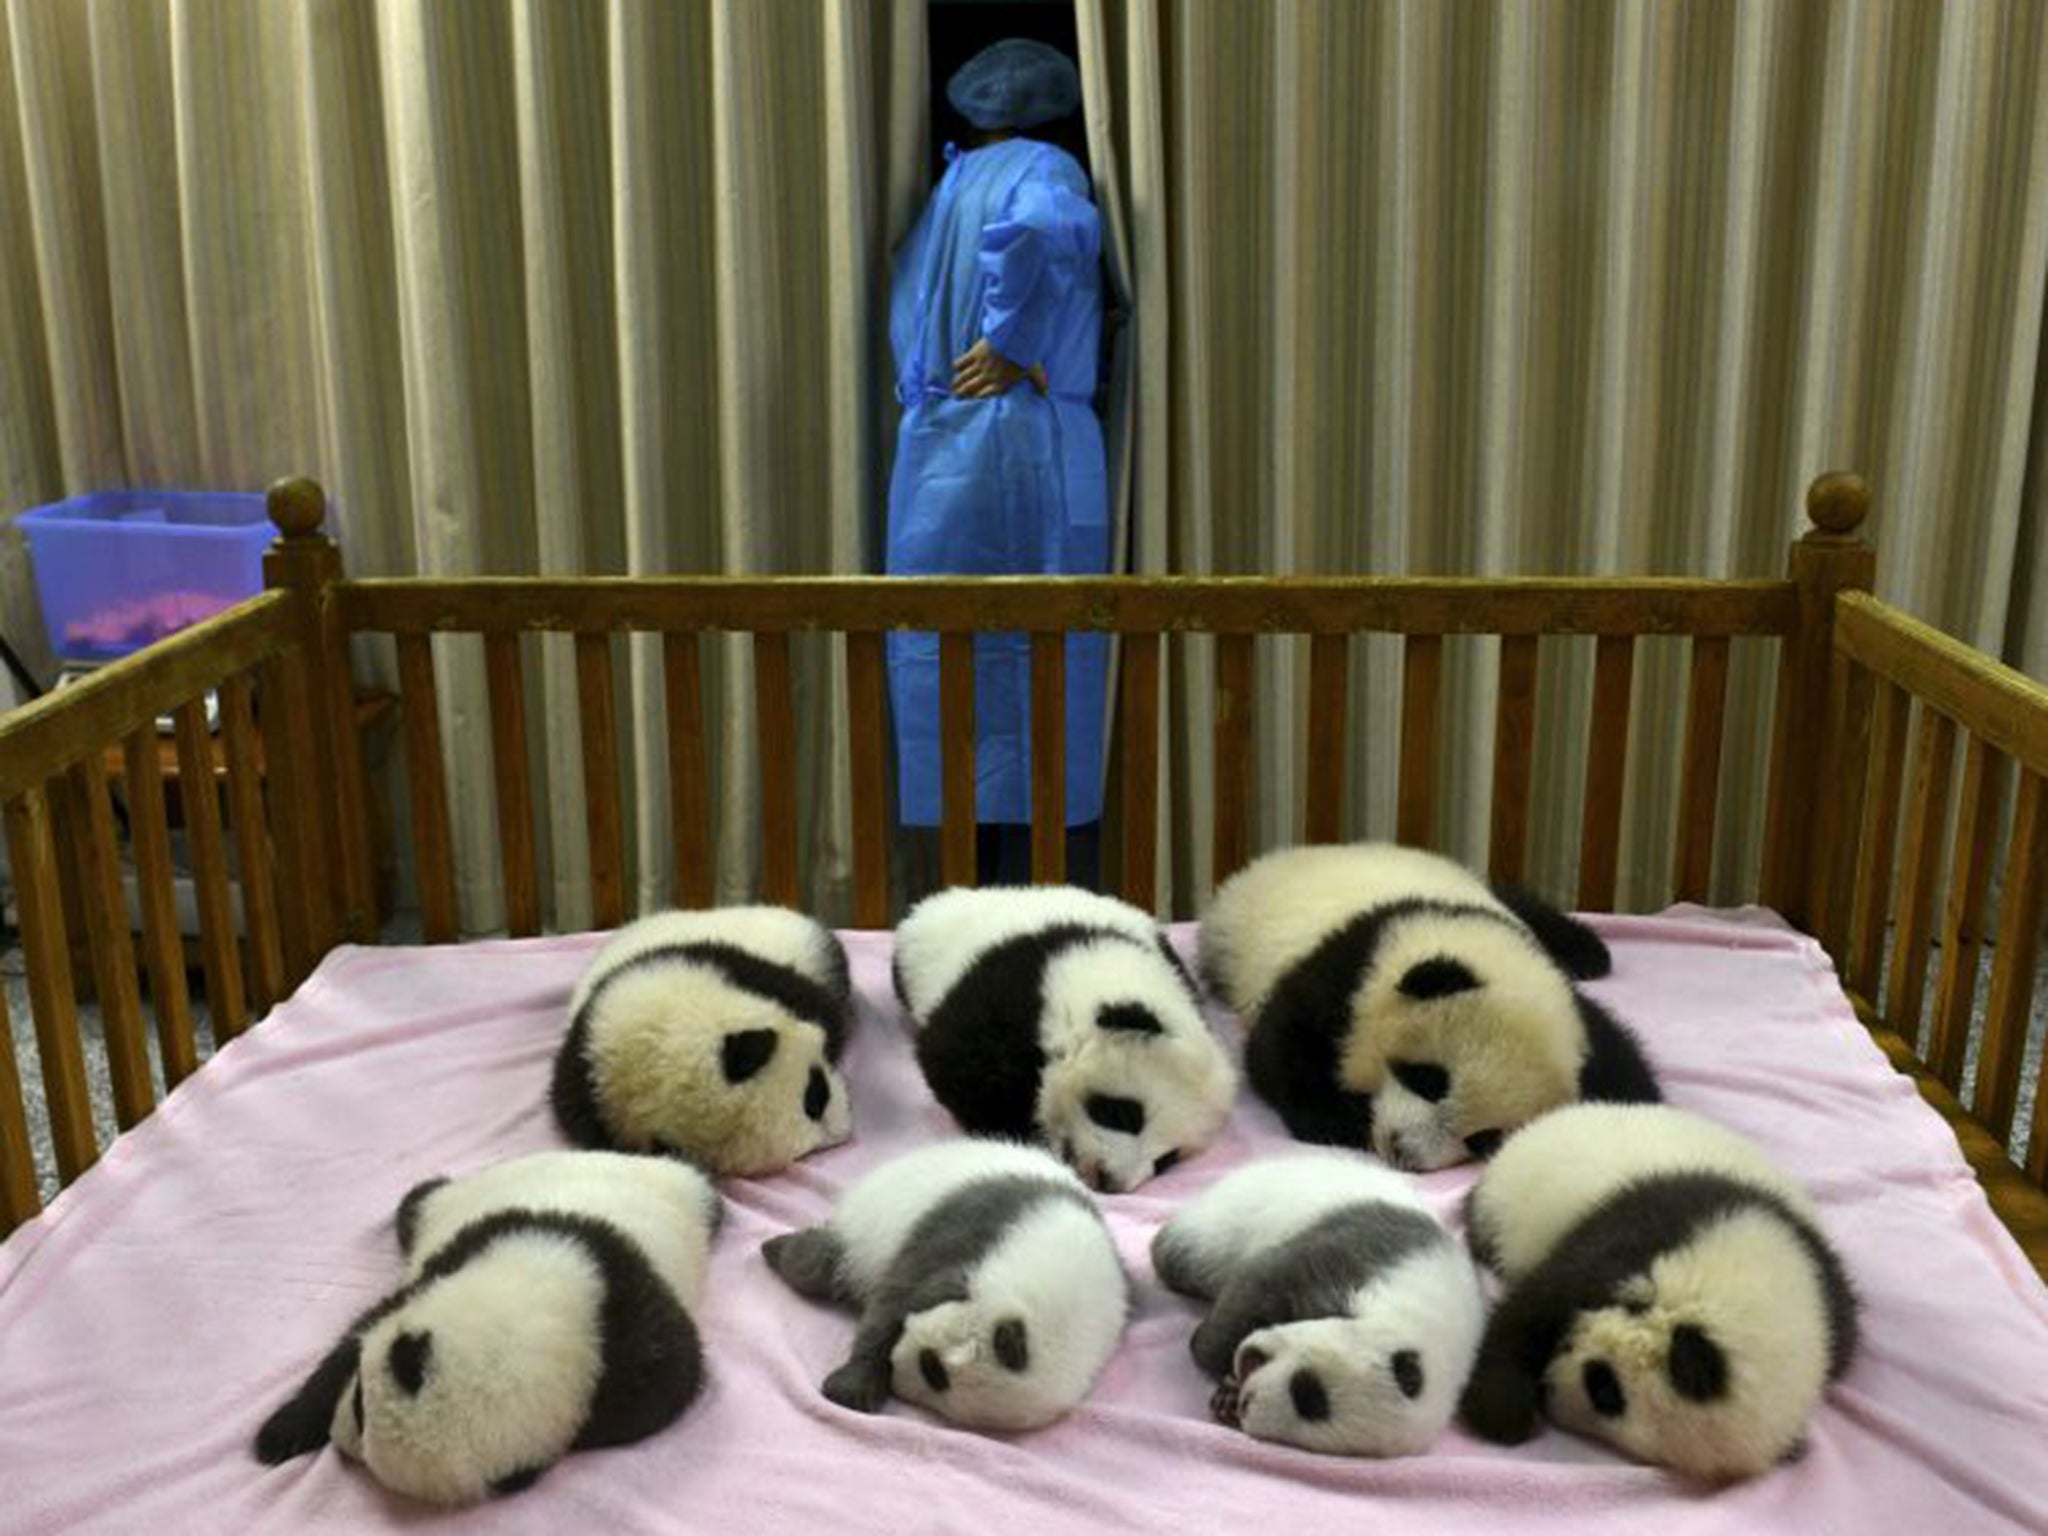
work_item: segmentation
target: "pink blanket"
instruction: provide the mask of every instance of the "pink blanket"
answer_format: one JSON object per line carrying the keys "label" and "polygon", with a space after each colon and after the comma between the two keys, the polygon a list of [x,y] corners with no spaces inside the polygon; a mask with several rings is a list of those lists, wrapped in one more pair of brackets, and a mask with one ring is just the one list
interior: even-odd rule
{"label": "pink blanket", "polygon": [[[1286,1145],[1271,1114],[1247,1097],[1221,1145],[1137,1193],[1104,1201],[1137,1287],[1128,1338],[1084,1408],[1049,1430],[1002,1440],[956,1431],[900,1406],[868,1419],[826,1404],[816,1387],[850,1338],[851,1319],[795,1298],[767,1274],[757,1249],[771,1233],[819,1219],[852,1177],[894,1152],[955,1132],[921,1087],[887,983],[887,937],[849,939],[863,1010],[849,1051],[857,1140],[773,1180],[736,1183],[701,1318],[711,1369],[706,1394],[682,1422],[640,1446],[570,1457],[529,1493],[450,1516],[393,1500],[332,1452],[265,1470],[248,1453],[254,1428],[397,1268],[388,1221],[397,1198],[418,1178],[557,1143],[543,1097],[570,987],[600,936],[475,944],[458,950],[342,949],[268,1022],[229,1048],[49,1209],[0,1247],[0,1528],[12,1532],[311,1532],[391,1528],[555,1532],[1201,1532],[1600,1533],[1797,1532],[1799,1536],[2048,1532],[2048,1294],[1989,1211],[1949,1134],[1858,1028],[1818,948],[1756,912],[1733,920],[1684,909],[1654,919],[1599,919],[1618,963],[1598,994],[1641,1029],[1675,1099],[1751,1133],[1809,1181],[1867,1302],[1866,1349],[1819,1415],[1805,1460],[1748,1485],[1707,1495],[1555,1431],[1512,1453],[1452,1432],[1426,1457],[1382,1463],[1324,1458],[1256,1443],[1213,1424],[1186,1344],[1196,1313],[1151,1280],[1146,1244],[1167,1213],[1236,1163]],[[1425,1181],[1437,1209],[1454,1215],[1470,1170]]]}

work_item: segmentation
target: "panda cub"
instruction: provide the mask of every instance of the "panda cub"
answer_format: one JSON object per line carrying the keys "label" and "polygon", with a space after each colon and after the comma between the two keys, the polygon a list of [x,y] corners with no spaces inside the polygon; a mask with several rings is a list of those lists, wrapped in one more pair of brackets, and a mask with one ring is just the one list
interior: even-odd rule
{"label": "panda cub", "polygon": [[1486,1312],[1476,1269],[1402,1176],[1377,1165],[1326,1152],[1258,1162],[1228,1175],[1171,1218],[1151,1246],[1155,1272],[1167,1287],[1211,1304],[1191,1343],[1196,1362],[1221,1384],[1212,1405],[1219,1419],[1258,1438],[1322,1452],[1372,1456],[1411,1455],[1425,1450],[1449,1423],[1478,1348]]}
{"label": "panda cub", "polygon": [[395,1492],[443,1505],[523,1490],[569,1451],[635,1443],[676,1420],[696,1397],[702,1382],[702,1353],[692,1316],[721,1214],[720,1199],[702,1173],[673,1160],[597,1152],[546,1152],[508,1161],[460,1178],[428,1180],[409,1193],[398,1210],[397,1235],[406,1266],[405,1282],[355,1320],[294,1396],[262,1425],[254,1447],[260,1460],[273,1465],[332,1443]]}
{"label": "panda cub", "polygon": [[851,1004],[846,957],[836,935],[813,919],[782,907],[764,905],[656,914],[627,925],[602,948],[571,996],[571,1025],[556,1058],[551,1095],[555,1116],[568,1139],[582,1147],[680,1153],[719,1174],[750,1176],[776,1172],[813,1151],[839,1144],[852,1134],[849,1095],[836,1065],[847,1033]]}
{"label": "panda cub", "polygon": [[883,1165],[852,1186],[826,1224],[768,1240],[765,1261],[795,1291],[809,1298],[856,1305],[862,1313],[848,1358],[823,1381],[824,1395],[844,1407],[872,1413],[892,1394],[969,1428],[1022,1431],[1050,1423],[1081,1402],[1121,1337],[1129,1307],[1128,1283],[1109,1233],[1074,1174],[1040,1149],[1011,1143],[968,1139],[927,1146]]}
{"label": "panda cub", "polygon": [[1750,1142],[1697,1116],[1662,1106],[1589,1105],[1556,1110],[1516,1135],[1487,1169],[1469,1197],[1468,1226],[1473,1250],[1509,1286],[1488,1329],[1461,1411],[1470,1428],[1487,1439],[1514,1445],[1529,1438],[1542,1411],[1566,1429],[1609,1442],[1627,1454],[1706,1481],[1757,1475],[1793,1455],[1824,1389],[1848,1368],[1858,1340],[1856,1301],[1844,1271],[1803,1191]]}
{"label": "panda cub", "polygon": [[1132,1190],[1213,1142],[1236,1097],[1236,1072],[1202,1015],[1197,986],[1150,916],[1119,900],[1070,887],[948,889],[919,902],[896,932],[894,978],[899,998],[918,1026],[916,1058],[936,1098],[970,1133],[1044,1142],[1096,1190]]}
{"label": "panda cub", "polygon": [[1606,974],[1611,957],[1592,930],[1524,893],[1494,890],[1462,866],[1431,853],[1385,843],[1289,849],[1260,858],[1220,886],[1201,926],[1201,960],[1213,988],[1247,1022],[1246,1071],[1253,1086],[1299,1140],[1367,1149],[1400,1167],[1425,1172],[1491,1153],[1506,1135],[1548,1109],[1581,1099],[1656,1101],[1660,1090],[1633,1036],[1572,983]]}

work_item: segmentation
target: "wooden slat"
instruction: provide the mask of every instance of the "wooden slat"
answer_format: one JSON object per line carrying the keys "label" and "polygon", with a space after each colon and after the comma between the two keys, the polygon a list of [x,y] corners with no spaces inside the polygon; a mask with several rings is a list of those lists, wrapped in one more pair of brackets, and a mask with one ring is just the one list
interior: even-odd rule
{"label": "wooden slat", "polygon": [[283,650],[297,635],[292,600],[283,593],[266,593],[152,644],[142,651],[94,671],[76,683],[0,715],[0,799],[11,798],[157,718],[166,699],[188,697],[214,685],[219,678],[256,665]]}
{"label": "wooden slat", "polygon": [[763,892],[768,901],[796,906],[800,899],[798,846],[797,745],[789,637],[786,633],[763,633],[754,635],[757,744],[761,760]]}
{"label": "wooden slat", "polygon": [[157,736],[154,724],[140,727],[123,739],[125,796],[142,923],[143,953],[149,978],[150,1000],[156,1023],[159,1056],[167,1087],[174,1088],[197,1068],[198,1061],[175,888]]}
{"label": "wooden slat", "polygon": [[1577,905],[1581,911],[1612,911],[1615,905],[1632,702],[1634,639],[1630,636],[1602,636],[1597,643],[1583,798]]}
{"label": "wooden slat", "polygon": [[334,590],[338,612],[350,630],[381,632],[546,630],[913,630],[1071,631],[1349,634],[1365,630],[1418,634],[1790,634],[1799,621],[1795,583],[1785,580],[1538,578],[1228,577],[979,579],[894,577],[758,577],[378,579],[339,582]]}
{"label": "wooden slat", "polygon": [[1519,883],[1525,870],[1535,729],[1537,640],[1535,636],[1504,636],[1501,642],[1490,814],[1489,875],[1496,882]]}
{"label": "wooden slat", "polygon": [[203,701],[193,698],[174,710],[181,802],[200,928],[200,947],[207,992],[208,1013],[214,1040],[219,1044],[239,1034],[247,1021],[245,996],[216,784],[212,770],[212,741],[207,726]]}
{"label": "wooden slat", "polygon": [[4,810],[11,874],[17,898],[30,1004],[40,1056],[45,1101],[58,1172],[65,1184],[78,1177],[98,1156],[81,1048],[55,847],[45,790],[33,788],[7,802]]}
{"label": "wooden slat", "polygon": [[0,1238],[41,1210],[41,1206],[18,1063],[13,1046],[12,1024],[4,987],[0,989]]}
{"label": "wooden slat", "polygon": [[1148,913],[1156,907],[1159,689],[1161,636],[1153,633],[1126,636],[1122,643],[1120,708],[1121,718],[1123,850],[1123,898]]}
{"label": "wooden slat", "polygon": [[491,722],[494,789],[508,933],[515,938],[539,933],[540,913],[530,764],[528,755],[525,688],[518,634],[493,634],[486,637],[486,659]]}
{"label": "wooden slat", "polygon": [[1868,758],[1871,781],[1864,796],[1861,822],[1854,841],[1855,869],[1844,972],[1851,990],[1867,997],[1876,995],[1881,969],[1884,927],[1888,909],[1897,839],[1898,812],[1904,776],[1908,695],[1889,682],[1876,679],[1872,703]]}
{"label": "wooden slat", "polygon": [[1225,634],[1216,639],[1216,730],[1214,768],[1214,826],[1212,879],[1219,884],[1243,867],[1250,855],[1250,820],[1256,803],[1253,765],[1254,683],[1253,638],[1248,634]]}
{"label": "wooden slat", "polygon": [[672,839],[675,865],[675,903],[688,909],[711,906],[715,882],[715,850],[711,838],[709,812],[709,772],[703,704],[699,637],[694,633],[664,634],[664,688]]}
{"label": "wooden slat", "polygon": [[397,639],[407,775],[412,813],[415,868],[425,937],[429,943],[448,943],[457,937],[458,915],[453,863],[453,845],[440,731],[435,673],[430,639],[423,635],[402,635]]}
{"label": "wooden slat", "polygon": [[1995,1136],[2004,1137],[2013,1120],[2039,956],[2044,905],[2048,905],[2048,780],[2033,772],[2022,772],[2017,784],[2012,835],[2000,899],[2000,923],[1972,1096],[1972,1110]]}
{"label": "wooden slat", "polygon": [[1419,848],[1433,847],[1436,839],[1437,772],[1436,762],[1442,653],[1441,635],[1417,634],[1407,637],[1404,648],[1398,784],[1398,836],[1400,843]]}
{"label": "wooden slat", "polygon": [[1906,831],[1894,901],[1894,936],[1884,1015],[1886,1024],[1910,1042],[1917,1042],[1928,956],[1928,941],[1934,889],[1946,821],[1955,734],[1955,723],[1935,710],[1922,707],[1907,805]]}
{"label": "wooden slat", "polygon": [[225,679],[220,690],[223,738],[226,746],[229,797],[237,874],[243,898],[250,989],[253,1008],[261,1015],[283,998],[285,985],[274,862],[265,808],[264,768],[256,732],[251,683],[245,674]]}
{"label": "wooden slat", "polygon": [[1691,645],[1688,703],[1682,751],[1673,883],[1675,900],[1704,901],[1708,896],[1711,879],[1730,646],[1727,637],[1697,637]]}
{"label": "wooden slat", "polygon": [[942,877],[947,885],[966,886],[975,884],[977,806],[975,780],[974,661],[974,635],[963,632],[947,632],[940,637],[940,654],[942,819],[941,858]]}
{"label": "wooden slat", "polygon": [[[1985,902],[1997,849],[1996,845],[2008,760],[1974,734],[1967,737],[1949,885],[1941,932],[1941,966],[1938,978],[1936,1008],[1925,1057],[1930,1069],[1953,1090],[1960,1092],[1977,986]],[[1872,954],[1869,970],[1874,983],[1877,956]]]}
{"label": "wooden slat", "polygon": [[1826,792],[1819,797],[1817,808],[1819,826],[1808,871],[1807,925],[1832,956],[1846,955],[1857,852],[1854,841],[1861,825],[1867,770],[1874,678],[1870,672],[1836,652],[1832,659],[1828,712],[1829,727],[1824,736]]}
{"label": "wooden slat", "polygon": [[1065,881],[1066,775],[1066,736],[1065,635],[1035,631],[1031,637],[1032,822],[1031,843],[1032,880],[1039,884],[1056,884]]}
{"label": "wooden slat", "polygon": [[115,828],[105,774],[98,755],[70,771],[80,839],[77,862],[82,881],[82,898],[118,1126],[124,1131],[146,1117],[154,1106],[154,1092],[141,1015],[136,969]]}
{"label": "wooden slat", "polygon": [[611,639],[608,633],[577,633],[575,647],[589,861],[594,923],[600,930],[618,927],[625,919],[624,855],[614,702]]}
{"label": "wooden slat", "polygon": [[857,928],[877,930],[890,926],[890,882],[888,852],[887,763],[887,715],[883,636],[871,631],[853,631],[845,636],[849,717],[854,921]]}
{"label": "wooden slat", "polygon": [[1308,732],[1304,835],[1309,843],[1334,843],[1343,838],[1343,809],[1348,737],[1349,637],[1341,635],[1316,635],[1311,639],[1308,704]]}
{"label": "wooden slat", "polygon": [[1845,594],[1838,604],[1837,644],[1849,655],[1903,687],[2037,773],[2048,773],[2048,687],[1954,638],[1863,593]]}
{"label": "wooden slat", "polygon": [[[286,987],[296,987],[339,935],[332,904],[331,868],[325,834],[326,820],[320,813],[311,756],[313,741],[308,714],[308,669],[303,649],[266,662],[260,673],[259,711],[279,886],[286,896],[279,909]],[[131,798],[135,770],[131,759]]]}

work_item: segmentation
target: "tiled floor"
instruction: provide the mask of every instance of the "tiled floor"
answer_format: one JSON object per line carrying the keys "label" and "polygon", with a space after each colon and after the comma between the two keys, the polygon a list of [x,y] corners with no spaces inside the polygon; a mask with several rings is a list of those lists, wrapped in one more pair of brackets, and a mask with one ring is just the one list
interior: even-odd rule
{"label": "tiled floor", "polygon": [[[56,1173],[51,1151],[48,1123],[39,1089],[40,1071],[28,1001],[23,953],[11,944],[0,948],[0,984],[4,984],[17,1061],[30,1098],[31,1134],[35,1143],[40,1181],[46,1198],[56,1190]],[[104,1050],[97,1009],[88,1005],[80,1010],[86,1042],[86,1068],[92,1084],[98,1135],[102,1146],[115,1134]],[[2041,1072],[2044,1033],[2048,1033],[2048,963],[2036,983],[2033,1014],[2022,1078],[2019,1125],[2028,1126],[2031,1106]],[[204,1001],[194,997],[195,1024],[202,1060],[212,1048]],[[1966,1072],[1975,1072],[1974,1046]],[[411,935],[395,932],[390,938],[402,942]],[[1981,1010],[1986,988],[1981,983],[1978,996]]]}

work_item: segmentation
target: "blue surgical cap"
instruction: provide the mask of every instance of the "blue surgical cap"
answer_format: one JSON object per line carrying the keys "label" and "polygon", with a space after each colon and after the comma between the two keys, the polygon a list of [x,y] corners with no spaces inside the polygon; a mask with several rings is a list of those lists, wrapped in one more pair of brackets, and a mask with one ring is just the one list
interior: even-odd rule
{"label": "blue surgical cap", "polygon": [[972,126],[986,130],[1030,127],[1066,117],[1080,106],[1080,80],[1074,64],[1060,51],[1037,41],[1013,38],[996,42],[975,55],[952,76],[947,87],[947,99]]}

